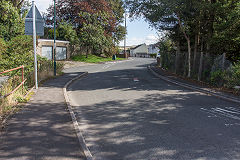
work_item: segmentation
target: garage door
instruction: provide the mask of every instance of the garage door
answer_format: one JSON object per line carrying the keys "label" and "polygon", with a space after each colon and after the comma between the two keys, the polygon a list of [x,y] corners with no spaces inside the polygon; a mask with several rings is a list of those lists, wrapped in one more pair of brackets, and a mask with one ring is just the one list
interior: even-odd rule
{"label": "garage door", "polygon": [[42,46],[42,57],[46,57],[48,60],[52,60],[53,50],[54,49],[50,46]]}
{"label": "garage door", "polygon": [[56,50],[56,60],[65,60],[67,57],[67,48],[65,47],[57,47]]}

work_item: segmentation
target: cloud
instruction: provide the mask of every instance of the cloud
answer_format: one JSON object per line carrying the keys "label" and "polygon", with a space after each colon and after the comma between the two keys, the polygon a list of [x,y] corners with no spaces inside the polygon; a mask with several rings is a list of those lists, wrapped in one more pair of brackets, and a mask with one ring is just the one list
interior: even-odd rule
{"label": "cloud", "polygon": [[49,5],[52,5],[54,0],[35,0],[36,5],[40,12],[43,13],[41,12],[46,12],[46,11],[49,7]]}
{"label": "cloud", "polygon": [[[127,46],[137,45],[141,44],[146,43],[147,45],[157,43],[158,41],[158,37],[152,34],[150,34],[145,37],[133,37],[127,38]],[[120,44],[120,46],[123,46],[124,44],[123,40]]]}

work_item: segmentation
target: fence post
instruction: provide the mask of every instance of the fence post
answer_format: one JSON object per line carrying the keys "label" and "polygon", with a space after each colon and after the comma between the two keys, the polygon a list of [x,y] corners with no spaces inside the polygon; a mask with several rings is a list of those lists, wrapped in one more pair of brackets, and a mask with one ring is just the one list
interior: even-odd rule
{"label": "fence post", "polygon": [[222,64],[222,71],[224,71],[225,67],[225,63],[226,53],[223,53]]}
{"label": "fence post", "polygon": [[203,55],[204,57],[203,52],[203,41],[201,44],[201,52],[200,61],[198,75],[198,81],[202,80],[201,79],[202,74],[203,62]]}

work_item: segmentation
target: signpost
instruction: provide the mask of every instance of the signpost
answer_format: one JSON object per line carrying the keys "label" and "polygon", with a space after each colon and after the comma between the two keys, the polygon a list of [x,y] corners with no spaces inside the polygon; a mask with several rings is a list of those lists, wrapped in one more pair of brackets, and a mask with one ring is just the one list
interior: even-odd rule
{"label": "signpost", "polygon": [[35,5],[35,3],[36,2],[32,1],[32,7],[29,12],[26,18],[25,23],[25,34],[28,35],[33,35],[33,40],[34,52],[34,56],[35,80],[35,85],[36,89],[38,89],[38,85],[37,68],[37,63],[36,46],[36,35],[43,36],[44,34],[44,21],[39,11]]}

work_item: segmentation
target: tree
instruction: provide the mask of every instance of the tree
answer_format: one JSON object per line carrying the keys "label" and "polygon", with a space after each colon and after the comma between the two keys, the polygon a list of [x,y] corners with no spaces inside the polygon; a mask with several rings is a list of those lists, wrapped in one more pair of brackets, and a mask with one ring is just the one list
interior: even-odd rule
{"label": "tree", "polygon": [[[122,7],[123,3],[119,0],[85,0],[81,1],[65,0],[59,0],[56,7],[57,13],[57,20],[63,20],[73,25],[74,30],[76,30],[78,37],[82,40],[81,45],[86,44],[86,47],[90,47],[92,49],[98,48],[95,43],[90,44],[90,43],[86,43],[86,34],[87,35],[91,33],[82,33],[88,30],[95,30],[98,34],[91,34],[92,40],[96,40],[99,42],[96,44],[100,44],[99,41],[102,40],[101,44],[112,44],[110,43],[105,43],[107,38],[108,41],[113,41],[117,43],[122,40],[125,34],[124,29],[121,25],[123,19],[123,15],[124,11]],[[49,14],[48,15],[48,24],[52,24],[52,18],[53,12],[52,5],[48,10]],[[95,19],[98,23],[96,23],[91,19]],[[105,38],[101,36],[100,35],[106,36]],[[98,17],[94,17],[96,14]],[[97,37],[97,35],[100,36],[101,37]],[[111,47],[113,46],[108,46]]]}
{"label": "tree", "polygon": [[127,0],[127,4],[128,4],[131,15],[138,15],[136,16],[143,15],[146,19],[146,20],[150,22],[152,26],[153,26],[159,30],[165,30],[172,31],[175,27],[176,25],[180,26],[177,28],[180,30],[187,42],[188,54],[188,77],[192,76],[191,75],[191,28],[190,26],[192,22],[191,20],[192,20],[194,14],[195,6],[193,2],[195,0],[158,0],[154,1],[150,0],[143,0],[137,1],[131,0]]}
{"label": "tree", "polygon": [[124,4],[122,0],[107,0],[107,1],[109,4],[112,10],[114,16],[116,20],[116,27],[114,32],[113,33],[113,38],[116,43],[118,43],[122,40],[123,40],[126,34],[127,34],[126,31],[125,27],[121,25],[124,21],[124,14],[125,12],[123,4],[124,6]]}
{"label": "tree", "polygon": [[26,0],[0,0],[0,2],[4,1],[12,3],[12,5],[16,8],[21,9],[21,8],[23,5],[25,1]]}
{"label": "tree", "polygon": [[[101,23],[106,23],[108,22],[104,21],[104,16],[107,20],[107,14],[102,13],[92,14],[91,14],[87,12],[83,12],[82,11],[81,16],[86,18],[88,19],[88,23],[83,23],[82,29],[81,27],[79,35],[80,40],[80,44],[87,47],[88,50],[86,56],[87,57],[90,50],[94,50],[96,52],[100,51],[99,55],[100,54],[102,49],[106,48],[109,46],[111,46],[112,40],[111,36],[105,34],[105,31],[103,27],[104,25]],[[99,16],[100,17],[102,18],[102,21],[98,21]]]}
{"label": "tree", "polygon": [[225,1],[220,5],[219,3],[217,8],[216,6],[216,12],[215,21],[214,26],[213,24],[214,30],[212,38],[210,44],[213,50],[213,54],[218,54],[227,53],[227,57],[232,61],[239,61],[240,59],[240,11],[239,13],[240,7],[240,2],[238,1]]}
{"label": "tree", "polygon": [[12,38],[17,36],[18,35],[24,34],[24,24],[23,20],[18,12],[18,10],[12,5],[13,4],[4,0],[3,0],[1,1],[0,2],[0,38],[2,38],[8,41],[9,40]]}
{"label": "tree", "polygon": [[[195,74],[202,71],[201,67],[204,67],[205,73],[210,74],[205,71],[210,72],[211,62],[210,58],[211,53],[215,55],[225,53],[228,58],[233,61],[237,61],[240,56],[240,32],[239,28],[240,22],[240,11],[239,13],[240,5],[239,0],[167,0],[138,0],[140,1],[132,0],[126,0],[131,16],[142,16],[154,27],[160,31],[164,31],[171,35],[169,37],[174,43],[178,51],[188,51],[188,77],[190,77],[192,73]],[[198,72],[196,67],[198,54],[201,50],[201,53]],[[191,63],[191,57],[193,57],[193,66]],[[178,63],[178,53],[176,59],[176,63]],[[191,56],[193,50],[195,55]],[[204,57],[204,63],[203,64],[203,56]],[[184,41],[182,37],[186,40]]]}

